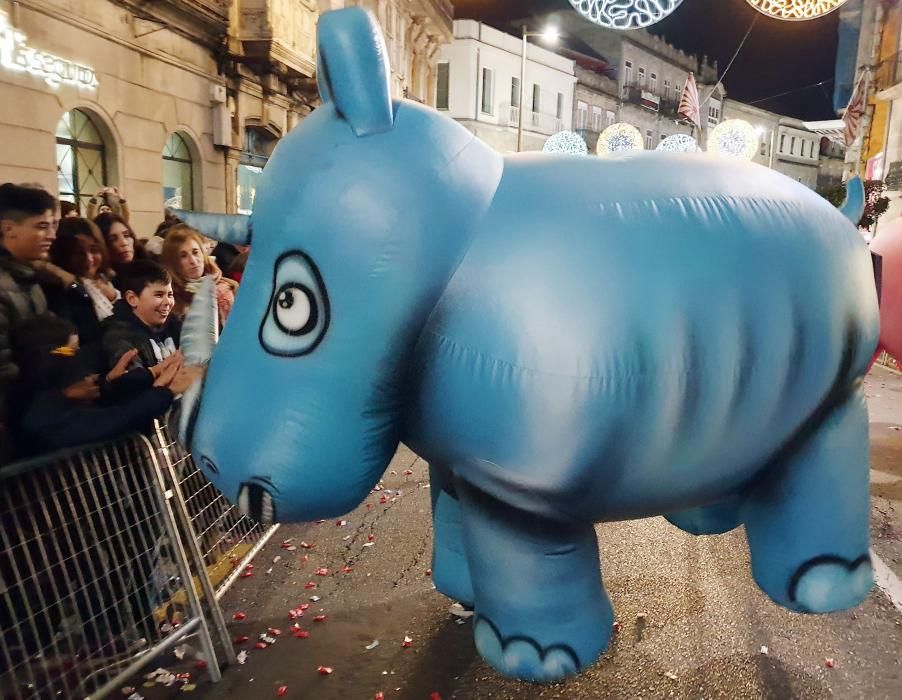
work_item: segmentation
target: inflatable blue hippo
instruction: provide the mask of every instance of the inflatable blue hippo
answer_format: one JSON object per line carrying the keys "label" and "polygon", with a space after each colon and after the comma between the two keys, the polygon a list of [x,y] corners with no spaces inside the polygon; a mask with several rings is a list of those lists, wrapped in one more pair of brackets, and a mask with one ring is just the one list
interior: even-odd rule
{"label": "inflatable blue hippo", "polygon": [[[517,678],[549,682],[584,669],[606,650],[614,616],[601,578],[595,522],[660,515],[690,534],[716,534],[745,525],[755,581],[774,602],[798,612],[824,613],[856,606],[873,585],[869,557],[868,420],[861,381],[878,338],[878,308],[868,249],[852,224],[813,191],[764,167],[702,155],[642,153],[606,158],[530,154],[501,156],[450,118],[414,102],[390,100],[385,45],[371,15],[354,8],[323,14],[319,24],[319,82],[324,104],[283,140],[266,167],[251,218],[184,213],[184,218],[209,236],[253,245],[237,302],[210,363],[203,389],[186,397],[181,434],[217,486],[257,518],[299,521],[338,516],[364,501],[403,441],[430,463],[435,527],[433,577],[439,591],[473,608],[477,650],[499,672]],[[209,350],[198,335],[187,351],[202,360]],[[204,307],[192,310],[191,324],[211,324]]]}

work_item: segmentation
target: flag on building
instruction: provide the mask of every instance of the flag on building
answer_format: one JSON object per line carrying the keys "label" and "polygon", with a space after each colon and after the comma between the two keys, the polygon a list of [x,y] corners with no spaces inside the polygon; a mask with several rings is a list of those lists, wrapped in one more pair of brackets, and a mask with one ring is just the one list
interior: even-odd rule
{"label": "flag on building", "polygon": [[844,139],[846,147],[850,147],[857,137],[862,118],[865,112],[867,102],[866,99],[866,87],[867,72],[866,69],[861,72],[842,120],[845,126]]}
{"label": "flag on building", "polygon": [[678,115],[683,116],[692,122],[701,129],[701,120],[699,96],[698,90],[694,74],[690,72],[683,89],[679,105]]}

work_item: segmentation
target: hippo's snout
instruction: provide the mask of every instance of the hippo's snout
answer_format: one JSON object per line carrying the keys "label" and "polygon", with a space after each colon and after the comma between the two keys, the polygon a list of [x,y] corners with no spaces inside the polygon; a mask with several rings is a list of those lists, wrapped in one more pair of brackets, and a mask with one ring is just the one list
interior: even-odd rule
{"label": "hippo's snout", "polygon": [[242,514],[262,524],[270,524],[276,521],[276,508],[274,499],[269,491],[258,483],[254,482],[244,482],[239,489],[237,503]]}

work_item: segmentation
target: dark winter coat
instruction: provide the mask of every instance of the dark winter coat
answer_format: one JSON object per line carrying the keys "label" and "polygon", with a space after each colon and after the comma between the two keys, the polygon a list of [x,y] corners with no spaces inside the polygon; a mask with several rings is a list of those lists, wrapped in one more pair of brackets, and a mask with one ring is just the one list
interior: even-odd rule
{"label": "dark winter coat", "polygon": [[180,345],[181,322],[172,314],[160,329],[152,329],[139,319],[125,300],[119,300],[114,305],[114,314],[102,322],[102,351],[108,368],[111,368],[122,355],[132,349],[137,349],[139,353],[134,365],[148,369],[158,364]]}
{"label": "dark winter coat", "polygon": [[47,301],[36,279],[35,270],[28,264],[17,261],[0,244],[0,465],[9,460],[13,451],[8,428],[9,405],[12,388],[19,373],[19,368],[13,360],[12,337],[17,327],[24,321],[35,315],[48,312]]}
{"label": "dark winter coat", "polygon": [[76,327],[82,346],[99,345],[101,338],[101,325],[88,292],[76,276],[49,263],[35,264],[38,271],[38,278],[46,298],[49,309],[54,313],[72,322]]}
{"label": "dark winter coat", "polygon": [[[27,371],[23,372],[20,381],[21,400],[16,423],[20,451],[25,457],[80,445],[106,441],[149,428],[154,418],[162,416],[175,398],[170,390],[136,382],[133,377],[102,385],[102,399],[93,403],[66,399],[63,394],[64,388],[96,372],[93,359],[80,352],[74,357],[49,355],[45,358],[33,358]],[[121,386],[122,381],[129,382],[130,386]]]}

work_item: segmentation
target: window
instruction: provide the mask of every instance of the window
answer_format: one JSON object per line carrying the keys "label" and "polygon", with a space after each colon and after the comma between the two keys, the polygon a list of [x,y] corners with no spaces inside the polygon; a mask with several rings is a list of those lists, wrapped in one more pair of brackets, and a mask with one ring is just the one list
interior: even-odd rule
{"label": "window", "polygon": [[601,131],[602,127],[602,111],[600,107],[594,106],[593,107],[592,129],[595,131]]}
{"label": "window", "polygon": [[56,154],[58,186],[61,199],[80,203],[80,211],[86,211],[88,200],[104,186],[109,184],[107,176],[107,152],[106,145],[94,122],[87,112],[79,109],[74,109],[64,115],[56,129]]}
{"label": "window", "polygon": [[646,131],[645,146],[646,150],[652,150],[652,133],[651,129]]}
{"label": "window", "polygon": [[795,154],[796,137],[791,137],[790,154],[793,155]]}
{"label": "window", "polygon": [[184,137],[177,133],[172,133],[169,138],[162,152],[163,166],[163,172],[162,185],[164,208],[195,209],[193,197],[194,189],[192,156]]}
{"label": "window", "polygon": [[629,85],[632,81],[632,71],[633,67],[632,62],[627,60],[625,61],[624,80],[624,85]]}
{"label": "window", "polygon": [[664,99],[668,99],[671,92],[671,83],[669,79],[664,79],[663,84],[663,95]]}
{"label": "window", "polygon": [[520,108],[520,91],[521,85],[519,77],[513,77],[511,84],[511,103],[512,107],[516,108]]}
{"label": "window", "polygon": [[680,102],[682,95],[682,91],[679,85],[675,84],[673,86],[673,97],[676,102]]}
{"label": "window", "polygon": [[541,90],[539,84],[533,84],[532,111],[539,114],[541,105]]}
{"label": "window", "polygon": [[588,121],[588,106],[586,102],[579,101],[577,104],[577,129],[586,129]]}
{"label": "window", "polygon": [[251,215],[255,200],[256,191],[262,177],[263,169],[279,140],[270,132],[264,128],[248,125],[245,129],[245,146],[240,155],[239,165],[237,171],[237,206],[239,214]]}
{"label": "window", "polygon": [[564,96],[562,93],[558,93],[557,95],[556,118],[560,120],[563,118],[563,110]]}
{"label": "window", "polygon": [[450,66],[447,61],[437,64],[437,85],[436,108],[440,110],[449,110]]}
{"label": "window", "polygon": [[659,136],[659,142],[662,141],[667,138],[667,134],[663,133],[660,133]]}
{"label": "window", "polygon": [[646,85],[645,84],[646,78],[645,67],[639,67],[638,72],[638,84],[640,88],[644,89]]}
{"label": "window", "polygon": [[657,73],[651,73],[650,76],[650,88],[649,88],[652,92],[656,92],[657,88]]}
{"label": "window", "polygon": [[780,138],[780,144],[779,149],[780,153],[785,153],[785,138],[786,138],[785,134],[782,134]]}
{"label": "window", "polygon": [[482,87],[481,112],[490,115],[494,114],[493,107],[493,70],[488,68],[483,68],[482,75]]}
{"label": "window", "polygon": [[616,117],[614,111],[606,111],[606,127],[613,125],[615,122]]}

